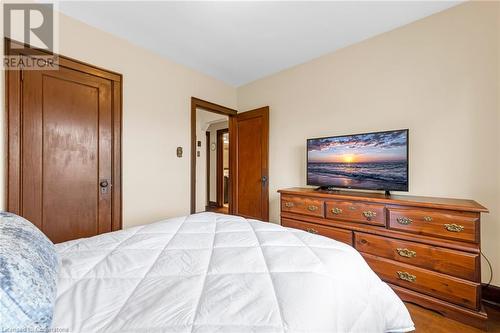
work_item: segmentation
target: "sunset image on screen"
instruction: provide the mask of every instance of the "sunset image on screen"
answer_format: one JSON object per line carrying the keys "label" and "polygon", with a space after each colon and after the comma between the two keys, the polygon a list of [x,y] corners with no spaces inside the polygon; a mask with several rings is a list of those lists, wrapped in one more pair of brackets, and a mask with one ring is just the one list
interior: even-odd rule
{"label": "sunset image on screen", "polygon": [[350,154],[345,154],[341,156],[341,157],[343,161],[343,162],[347,163],[351,163],[355,162],[355,158],[354,155]]}
{"label": "sunset image on screen", "polygon": [[324,186],[375,189],[398,190],[407,190],[407,129],[398,131],[382,132],[347,136],[343,136],[308,140],[308,184]]}

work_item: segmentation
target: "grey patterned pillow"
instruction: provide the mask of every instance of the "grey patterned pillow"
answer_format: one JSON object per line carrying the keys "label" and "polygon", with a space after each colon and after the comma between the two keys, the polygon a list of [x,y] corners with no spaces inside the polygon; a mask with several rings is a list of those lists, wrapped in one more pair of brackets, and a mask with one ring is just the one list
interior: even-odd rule
{"label": "grey patterned pillow", "polygon": [[56,289],[58,269],[58,259],[54,244],[34,225],[21,217],[10,213],[0,212],[0,331],[19,331],[44,330],[50,328],[53,312],[53,307],[56,295]]}

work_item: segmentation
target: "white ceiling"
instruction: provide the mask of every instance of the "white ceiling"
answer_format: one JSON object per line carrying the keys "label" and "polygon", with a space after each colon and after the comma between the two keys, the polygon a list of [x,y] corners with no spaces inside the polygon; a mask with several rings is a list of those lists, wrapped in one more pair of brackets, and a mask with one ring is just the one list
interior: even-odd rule
{"label": "white ceiling", "polygon": [[158,53],[163,56],[233,85],[238,86],[312,59],[346,46],[417,20],[453,6],[462,1],[355,1],[321,2],[302,1],[288,2],[185,2],[103,1],[97,2],[69,1],[59,3],[59,11]]}

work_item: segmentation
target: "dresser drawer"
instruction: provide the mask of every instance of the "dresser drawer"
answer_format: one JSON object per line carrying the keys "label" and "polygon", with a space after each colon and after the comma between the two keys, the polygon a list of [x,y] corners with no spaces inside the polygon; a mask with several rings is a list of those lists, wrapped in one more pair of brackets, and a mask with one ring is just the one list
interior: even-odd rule
{"label": "dresser drawer", "polygon": [[478,280],[479,255],[424,244],[384,237],[363,233],[355,232],[354,239],[355,248],[361,252],[378,256],[406,263],[469,280],[474,281]]}
{"label": "dresser drawer", "polygon": [[436,210],[416,209],[405,209],[389,208],[389,228],[397,230],[438,237],[471,242],[479,242],[479,215],[475,213]]}
{"label": "dresser drawer", "polygon": [[324,217],[324,201],[320,199],[315,199],[303,197],[287,196],[283,195],[281,198],[281,210],[287,212],[295,213],[312,216],[319,217]]}
{"label": "dresser drawer", "polygon": [[362,254],[369,265],[379,276],[384,281],[435,297],[449,302],[473,309],[479,309],[479,296],[480,284],[471,282],[421,268],[387,259],[367,254]]}
{"label": "dresser drawer", "polygon": [[371,225],[376,225],[385,226],[385,205],[372,204],[357,202],[334,200],[336,201],[331,200],[326,202],[326,217],[331,219],[370,224]]}
{"label": "dresser drawer", "polygon": [[320,226],[314,224],[292,220],[286,219],[282,219],[282,226],[289,227],[304,230],[311,233],[320,235],[331,238],[338,241],[345,243],[352,246],[353,244],[353,235],[352,231],[336,228]]}

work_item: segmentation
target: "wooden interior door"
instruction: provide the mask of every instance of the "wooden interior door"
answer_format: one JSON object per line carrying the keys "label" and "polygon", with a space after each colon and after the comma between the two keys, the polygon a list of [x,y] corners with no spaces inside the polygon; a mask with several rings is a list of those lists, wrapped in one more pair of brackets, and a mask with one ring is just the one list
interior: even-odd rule
{"label": "wooden interior door", "polygon": [[[121,201],[119,171],[114,164],[119,156],[119,129],[115,128],[114,111],[120,103],[116,88],[116,82],[100,76],[61,66],[59,70],[39,71],[32,70],[19,72],[19,84],[22,89],[15,89],[16,74],[11,72],[8,80],[9,86],[9,101],[16,97],[15,90],[20,98],[19,112],[21,116],[15,121],[9,121],[9,138],[16,142],[9,142],[9,179],[8,209],[26,218],[36,225],[55,243],[73,239],[92,236],[121,228],[120,212],[116,211]],[[17,108],[9,107],[9,114],[15,114]],[[118,189],[112,189],[116,182]]]}
{"label": "wooden interior door", "polygon": [[269,122],[269,107],[264,107],[258,109],[237,114],[230,123],[230,146],[235,157],[230,159],[231,163],[236,164],[230,169],[235,170],[232,193],[233,197],[233,214],[265,221],[269,221],[269,191],[268,166]]}

